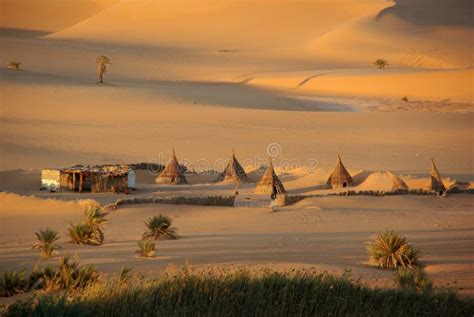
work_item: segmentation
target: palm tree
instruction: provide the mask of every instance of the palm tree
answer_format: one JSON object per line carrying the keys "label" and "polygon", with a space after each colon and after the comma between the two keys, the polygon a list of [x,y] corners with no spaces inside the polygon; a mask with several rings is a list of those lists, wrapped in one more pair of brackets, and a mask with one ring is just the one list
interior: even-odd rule
{"label": "palm tree", "polygon": [[102,208],[98,205],[92,205],[85,208],[85,216],[83,222],[91,227],[93,231],[93,238],[98,244],[102,244],[104,240],[104,233],[105,229],[104,226],[107,221],[106,217],[108,216],[108,213]]}
{"label": "palm tree", "polygon": [[107,69],[107,65],[110,65],[111,63],[110,59],[106,56],[104,55],[100,55],[102,56],[97,57],[96,61],[97,65],[97,70],[99,77],[99,83],[103,83],[103,77]]}
{"label": "palm tree", "polygon": [[60,249],[60,246],[55,243],[60,238],[57,232],[48,228],[44,230],[39,230],[39,232],[35,232],[38,242],[34,243],[32,247],[33,249],[40,250],[42,258],[48,259],[51,258],[55,254],[57,249]]}
{"label": "palm tree", "polygon": [[420,253],[419,251],[414,249],[406,240],[406,238],[395,232],[386,230],[385,232],[380,233],[374,237],[374,241],[368,244],[369,262],[372,265],[382,268],[391,268],[395,269],[399,267],[411,267],[418,264],[417,263]]}
{"label": "palm tree", "polygon": [[23,64],[19,61],[10,61],[7,65],[7,67],[11,69],[20,70],[22,65]]}
{"label": "palm tree", "polygon": [[157,239],[161,238],[172,239],[177,239],[178,237],[176,232],[176,228],[171,227],[172,221],[170,218],[164,215],[160,214],[159,216],[150,217],[145,220],[145,224],[148,230],[144,233],[142,238],[143,240],[150,239]]}

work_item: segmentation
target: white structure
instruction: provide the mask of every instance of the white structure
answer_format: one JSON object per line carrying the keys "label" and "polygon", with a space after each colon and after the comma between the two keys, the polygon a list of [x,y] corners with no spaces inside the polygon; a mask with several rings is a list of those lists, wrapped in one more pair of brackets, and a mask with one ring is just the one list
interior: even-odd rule
{"label": "white structure", "polygon": [[42,170],[41,181],[41,190],[46,189],[51,191],[55,191],[60,189],[60,170],[52,169],[44,169]]}
{"label": "white structure", "polygon": [[132,189],[136,189],[136,174],[134,170],[130,169],[128,172],[127,178],[128,182],[128,188]]}

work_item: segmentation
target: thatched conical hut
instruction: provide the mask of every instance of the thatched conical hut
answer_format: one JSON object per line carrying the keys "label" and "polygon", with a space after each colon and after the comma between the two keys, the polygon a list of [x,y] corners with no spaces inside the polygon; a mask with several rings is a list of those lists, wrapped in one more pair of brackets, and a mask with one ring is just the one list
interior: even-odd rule
{"label": "thatched conical hut", "polygon": [[327,181],[327,185],[328,185],[332,188],[341,188],[353,186],[353,180],[351,176],[344,166],[341,159],[340,155],[338,155],[338,160],[337,160],[335,168],[329,177]]}
{"label": "thatched conical hut", "polygon": [[446,190],[446,189],[443,183],[442,179],[436,166],[433,158],[431,158],[432,167],[431,174],[431,181],[429,189],[435,191],[440,194],[443,194]]}
{"label": "thatched conical hut", "polygon": [[177,185],[184,184],[188,184],[186,178],[180,169],[179,163],[173,148],[172,157],[167,164],[165,168],[155,180],[156,183],[165,184]]}
{"label": "thatched conical hut", "polygon": [[391,173],[388,173],[392,176],[392,180],[393,184],[392,187],[392,191],[403,190],[407,190],[409,189],[408,185],[404,182],[402,178],[398,176]]}
{"label": "thatched conical hut", "polygon": [[247,176],[244,170],[238,161],[235,156],[235,152],[233,151],[231,159],[224,170],[218,177],[215,182],[228,181],[233,181],[237,183],[243,182],[247,182],[248,180]]}
{"label": "thatched conical hut", "polygon": [[282,183],[276,174],[274,170],[272,163],[270,159],[269,165],[264,173],[258,182],[256,188],[255,193],[260,194],[266,194],[270,195],[274,193],[277,195],[282,195],[286,193],[286,191]]}

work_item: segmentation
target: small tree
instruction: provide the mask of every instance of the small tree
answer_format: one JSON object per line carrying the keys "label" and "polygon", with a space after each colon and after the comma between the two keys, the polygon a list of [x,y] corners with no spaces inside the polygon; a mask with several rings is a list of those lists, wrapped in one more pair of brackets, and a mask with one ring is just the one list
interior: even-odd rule
{"label": "small tree", "polygon": [[100,55],[102,56],[97,57],[96,61],[97,65],[97,70],[99,77],[99,83],[103,83],[103,77],[107,70],[107,65],[110,65],[111,63],[110,59],[106,56],[104,55]]}
{"label": "small tree", "polygon": [[39,241],[33,244],[32,248],[40,251],[43,258],[48,259],[54,256],[56,250],[61,247],[55,243],[60,238],[57,232],[48,228],[44,230],[40,230],[35,233],[37,240]]}
{"label": "small tree", "polygon": [[372,64],[374,65],[378,68],[380,69],[384,69],[388,67],[389,65],[388,61],[384,59],[378,59]]}
{"label": "small tree", "polygon": [[22,66],[22,63],[19,61],[11,61],[7,64],[7,68],[11,69],[20,70]]}

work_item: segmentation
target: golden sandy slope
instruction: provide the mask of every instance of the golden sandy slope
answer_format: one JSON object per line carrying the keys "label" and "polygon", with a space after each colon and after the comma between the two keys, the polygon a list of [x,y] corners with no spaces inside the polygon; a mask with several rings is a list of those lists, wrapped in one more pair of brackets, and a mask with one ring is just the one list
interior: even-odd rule
{"label": "golden sandy slope", "polygon": [[362,15],[377,8],[380,10],[383,6],[380,0],[323,0],[317,1],[301,0],[293,1],[261,0],[245,1],[227,0],[163,0],[159,1],[139,0],[125,0],[93,17],[54,35],[50,38],[84,39],[103,42],[112,42],[200,48],[200,49],[229,50],[238,50],[260,48],[287,50],[289,46],[298,45],[310,38],[318,36],[349,20]]}
{"label": "golden sandy slope", "polygon": [[99,12],[107,6],[117,2],[117,0],[0,0],[0,28],[20,29],[25,30],[54,32],[73,25]]}

